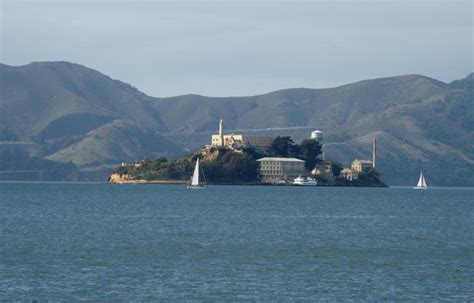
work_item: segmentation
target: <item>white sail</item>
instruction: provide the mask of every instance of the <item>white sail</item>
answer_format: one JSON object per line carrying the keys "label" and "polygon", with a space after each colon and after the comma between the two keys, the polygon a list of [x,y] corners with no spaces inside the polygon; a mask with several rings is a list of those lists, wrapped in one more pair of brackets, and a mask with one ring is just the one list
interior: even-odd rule
{"label": "white sail", "polygon": [[422,182],[422,187],[427,187],[427,185],[424,177],[423,175]]}
{"label": "white sail", "polygon": [[420,176],[419,180],[417,184],[417,187],[422,188],[426,188],[427,186],[425,179],[422,172],[420,172]]}
{"label": "white sail", "polygon": [[197,159],[194,171],[192,178],[191,186],[199,186],[199,158],[197,158]]}

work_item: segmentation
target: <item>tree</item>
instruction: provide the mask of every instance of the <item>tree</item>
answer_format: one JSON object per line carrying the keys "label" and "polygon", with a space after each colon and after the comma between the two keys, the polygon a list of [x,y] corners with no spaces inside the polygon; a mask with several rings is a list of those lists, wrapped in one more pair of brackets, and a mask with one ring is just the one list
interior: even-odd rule
{"label": "tree", "polygon": [[222,155],[220,152],[217,158],[210,161],[202,161],[202,167],[208,181],[213,182],[217,182],[221,181],[228,182],[253,182],[258,180],[258,164],[252,156],[246,153],[241,153],[232,151],[228,151]]}
{"label": "tree", "polygon": [[224,171],[226,172],[231,180],[251,181],[255,181],[258,176],[258,164],[251,156],[247,154],[233,153],[228,153],[222,158]]}
{"label": "tree", "polygon": [[331,164],[331,169],[333,173],[334,176],[339,176],[341,171],[343,170],[343,165],[337,162],[332,161]]}
{"label": "tree", "polygon": [[267,155],[266,153],[258,150],[252,147],[244,147],[240,149],[244,152],[243,153],[247,154],[255,160],[257,160],[261,158],[266,157]]}
{"label": "tree", "polygon": [[300,157],[306,161],[305,164],[305,168],[309,170],[312,170],[315,166],[318,160],[318,155],[321,154],[322,146],[317,140],[311,139],[304,139],[299,147],[299,149]]}
{"label": "tree", "polygon": [[168,163],[168,159],[166,157],[162,156],[157,159],[153,161],[153,166],[154,170],[159,170],[165,167],[165,165],[162,165]]}
{"label": "tree", "polygon": [[299,153],[299,146],[295,144],[293,140],[288,136],[283,137],[277,136],[273,141],[271,147],[271,151],[275,156],[284,157],[294,157],[298,155]]}
{"label": "tree", "polygon": [[367,168],[359,174],[358,182],[359,184],[368,185],[385,185],[383,181],[383,179],[377,171],[373,168]]}

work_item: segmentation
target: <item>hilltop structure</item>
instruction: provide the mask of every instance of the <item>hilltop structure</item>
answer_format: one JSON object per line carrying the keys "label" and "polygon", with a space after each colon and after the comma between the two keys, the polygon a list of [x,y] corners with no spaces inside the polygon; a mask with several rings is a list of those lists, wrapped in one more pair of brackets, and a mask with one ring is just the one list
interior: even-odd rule
{"label": "hilltop structure", "polygon": [[213,134],[211,137],[211,145],[208,147],[225,147],[229,148],[248,147],[252,147],[258,149],[264,150],[270,148],[273,141],[273,137],[264,137],[248,136],[240,134],[224,134],[224,120],[221,118],[219,122],[219,130],[218,134]]}

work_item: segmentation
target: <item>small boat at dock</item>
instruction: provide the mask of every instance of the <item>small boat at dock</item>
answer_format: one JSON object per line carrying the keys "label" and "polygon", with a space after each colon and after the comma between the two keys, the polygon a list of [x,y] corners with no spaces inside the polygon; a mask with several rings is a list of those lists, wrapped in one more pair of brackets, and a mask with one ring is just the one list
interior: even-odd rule
{"label": "small boat at dock", "polygon": [[294,179],[292,185],[301,186],[316,186],[318,181],[313,178],[309,177],[304,178],[301,175]]}

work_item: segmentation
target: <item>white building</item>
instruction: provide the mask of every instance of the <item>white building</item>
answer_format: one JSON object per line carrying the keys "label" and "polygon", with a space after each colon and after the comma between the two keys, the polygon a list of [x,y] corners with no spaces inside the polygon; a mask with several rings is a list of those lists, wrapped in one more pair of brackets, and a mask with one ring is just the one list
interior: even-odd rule
{"label": "white building", "polygon": [[345,179],[351,181],[352,181],[358,178],[358,174],[351,169],[347,168],[345,168],[340,172],[340,176]]}
{"label": "white building", "polygon": [[224,134],[224,122],[222,118],[219,123],[219,133],[211,135],[211,146],[218,147],[235,147],[246,146],[253,147],[257,149],[269,149],[273,141],[273,137],[262,137],[248,136],[240,134]]}
{"label": "white building", "polygon": [[308,174],[305,168],[305,161],[300,159],[294,158],[267,157],[266,157],[257,160],[260,164],[260,176],[262,181],[264,182],[276,184],[282,182],[292,181],[299,176]]}

